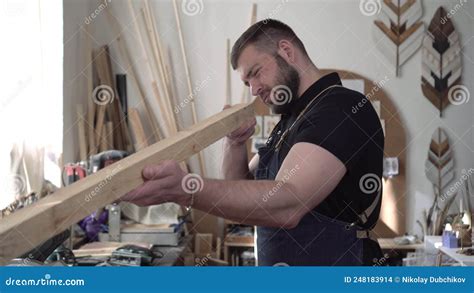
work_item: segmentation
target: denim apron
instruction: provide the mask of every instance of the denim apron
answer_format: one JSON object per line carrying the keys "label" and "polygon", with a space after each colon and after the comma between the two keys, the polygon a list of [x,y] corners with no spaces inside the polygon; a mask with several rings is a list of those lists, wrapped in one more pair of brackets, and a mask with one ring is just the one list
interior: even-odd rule
{"label": "denim apron", "polygon": [[[357,221],[353,223],[348,223],[332,219],[313,210],[303,217],[295,228],[289,229],[266,227],[256,227],[256,241],[257,261],[259,266],[294,266],[314,265],[325,266],[350,266],[373,265],[384,256],[377,241],[369,238],[369,229],[364,229],[359,226]],[[266,145],[258,149],[259,163],[254,175],[256,180],[274,180],[281,165],[279,153],[279,148],[275,142],[281,139],[281,121],[274,129]],[[381,190],[380,194],[368,210],[362,214],[366,216],[361,223],[365,223],[380,200]]]}
{"label": "denim apron", "polygon": [[[312,210],[303,217],[297,227],[290,229],[267,227],[257,227],[257,260],[259,266],[270,266],[319,265],[324,266],[343,265],[347,266],[354,265],[363,265],[363,243],[357,236],[357,227],[325,216]],[[259,148],[259,165],[255,173],[255,180],[274,180],[279,169],[280,164],[278,152],[267,146]]]}

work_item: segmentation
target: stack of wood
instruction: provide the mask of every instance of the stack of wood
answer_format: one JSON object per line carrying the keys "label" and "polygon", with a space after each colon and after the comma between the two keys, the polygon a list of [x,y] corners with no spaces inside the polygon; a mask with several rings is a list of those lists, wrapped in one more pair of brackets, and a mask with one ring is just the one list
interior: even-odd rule
{"label": "stack of wood", "polygon": [[133,152],[133,147],[120,98],[118,95],[112,70],[108,46],[104,46],[92,52],[87,52],[88,58],[93,58],[91,69],[92,73],[89,77],[88,91],[89,95],[86,114],[81,104],[77,106],[79,144],[80,160],[86,160],[88,156],[110,149],[121,150],[125,150],[129,152]]}
{"label": "stack of wood", "polygon": [[[84,160],[89,155],[108,149],[126,150],[130,152],[141,150],[153,143],[177,133],[182,127],[179,123],[177,113],[173,111],[175,103],[175,88],[170,57],[167,53],[158,33],[157,22],[149,1],[145,1],[142,8],[135,7],[132,1],[128,1],[129,12],[132,18],[135,35],[138,40],[139,48],[146,56],[143,66],[150,76],[151,83],[138,80],[133,60],[128,51],[123,36],[124,29],[107,8],[106,15],[111,31],[116,38],[113,43],[116,47],[119,57],[122,62],[121,67],[127,69],[127,77],[132,83],[132,87],[137,90],[140,104],[144,109],[147,123],[152,132],[152,136],[147,136],[144,130],[146,127],[141,119],[139,109],[135,107],[123,109],[114,83],[108,47],[104,46],[96,50],[92,54],[88,54],[87,64],[93,63],[92,70],[87,74],[90,81],[88,86],[89,100],[87,107],[87,115],[84,115],[83,107],[78,105],[77,115],[79,119],[78,128],[80,147],[80,160]],[[192,96],[191,104],[194,124],[198,122],[195,107],[195,96],[192,92],[191,81],[177,5],[175,0],[174,10],[180,37],[181,51],[186,70],[188,90]],[[150,89],[157,104],[162,124],[160,125],[150,105],[152,101],[145,94],[146,87]],[[200,152],[199,157],[199,170],[201,175],[205,176],[205,162]],[[123,110],[126,110],[128,114],[126,123]],[[148,57],[148,51],[153,53]],[[189,169],[183,164],[183,169]],[[88,46],[87,50],[92,49]]]}

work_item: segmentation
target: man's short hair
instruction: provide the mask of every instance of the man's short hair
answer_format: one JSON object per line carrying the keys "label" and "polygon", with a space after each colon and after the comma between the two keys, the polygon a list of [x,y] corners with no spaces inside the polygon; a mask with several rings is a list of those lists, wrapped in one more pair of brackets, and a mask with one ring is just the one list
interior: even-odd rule
{"label": "man's short hair", "polygon": [[289,26],[280,21],[272,19],[265,19],[254,24],[247,29],[238,39],[233,46],[231,54],[231,64],[234,70],[236,69],[238,60],[243,50],[250,44],[254,45],[257,49],[266,51],[270,53],[276,54],[278,47],[278,43],[283,39],[288,40],[296,46],[301,49],[305,56],[308,56],[305,48],[302,42]]}

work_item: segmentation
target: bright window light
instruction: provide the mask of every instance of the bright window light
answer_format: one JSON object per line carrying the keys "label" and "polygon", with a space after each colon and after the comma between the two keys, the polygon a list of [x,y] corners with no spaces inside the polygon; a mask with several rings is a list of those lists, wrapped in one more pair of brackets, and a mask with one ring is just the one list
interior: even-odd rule
{"label": "bright window light", "polygon": [[[17,197],[37,190],[43,181],[43,177],[60,187],[60,169],[58,159],[62,153],[63,65],[63,6],[61,0],[0,0],[0,34],[2,38],[0,49],[0,89],[0,122],[1,132],[0,155],[0,210],[8,205]],[[12,148],[25,159],[12,160]]]}

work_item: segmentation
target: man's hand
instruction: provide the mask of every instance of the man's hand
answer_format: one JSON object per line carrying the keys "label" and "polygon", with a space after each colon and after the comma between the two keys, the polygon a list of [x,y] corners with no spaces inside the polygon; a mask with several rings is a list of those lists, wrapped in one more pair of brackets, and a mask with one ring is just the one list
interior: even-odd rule
{"label": "man's hand", "polygon": [[182,170],[177,162],[173,161],[165,161],[160,164],[145,167],[142,172],[142,176],[145,182],[140,186],[126,194],[122,199],[140,206],[156,205],[168,202],[174,202],[186,206],[190,204],[191,198],[190,194],[186,193],[182,186],[182,182],[186,175],[186,172]]}
{"label": "man's hand", "polygon": [[[245,143],[254,133],[255,132],[256,120],[254,116],[253,118],[246,121],[242,124],[239,128],[227,135],[228,140],[231,145],[241,145]],[[226,109],[230,107],[230,105],[226,105],[225,104],[224,109]]]}

